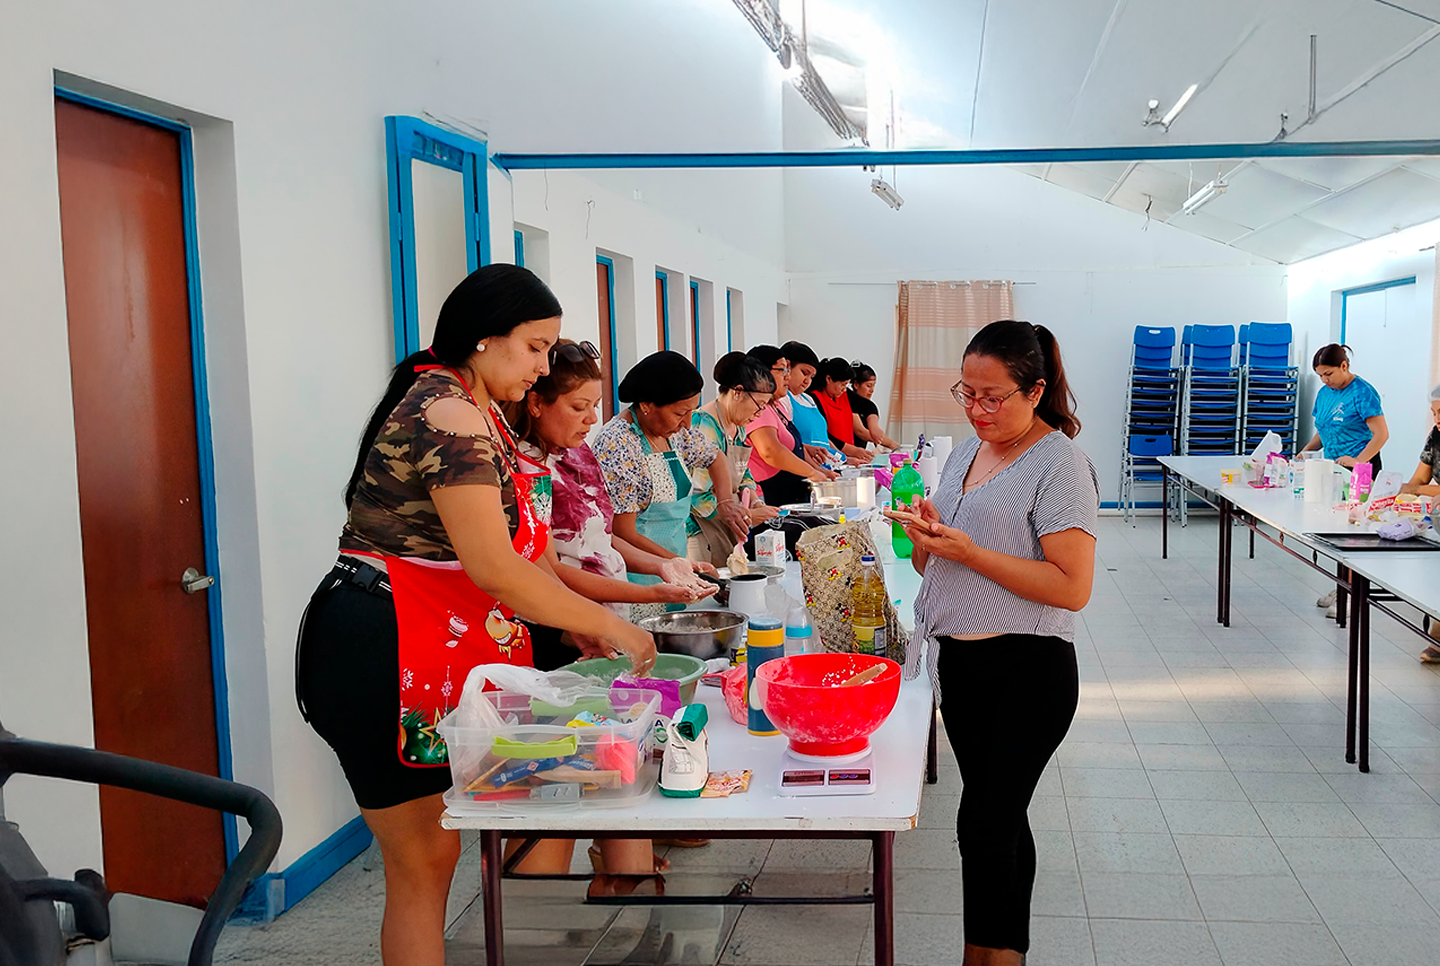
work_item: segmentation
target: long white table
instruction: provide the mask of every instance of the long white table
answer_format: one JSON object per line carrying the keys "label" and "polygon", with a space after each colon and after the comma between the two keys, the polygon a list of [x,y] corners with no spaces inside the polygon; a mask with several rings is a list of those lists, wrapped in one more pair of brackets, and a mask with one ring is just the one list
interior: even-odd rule
{"label": "long white table", "polygon": [[[1252,545],[1256,534],[1337,582],[1337,622],[1349,631],[1346,760],[1368,773],[1370,607],[1376,607],[1423,636],[1425,630],[1387,604],[1401,600],[1432,618],[1440,614],[1440,551],[1341,551],[1317,539],[1313,534],[1363,529],[1349,524],[1346,513],[1334,511],[1333,506],[1298,499],[1286,488],[1258,489],[1245,484],[1223,484],[1220,470],[1239,468],[1239,456],[1170,456],[1161,458],[1166,508],[1162,515],[1162,557],[1168,555],[1169,496],[1172,486],[1216,507],[1220,514],[1217,595],[1217,622],[1229,627],[1234,522],[1238,521],[1250,529]],[[1334,573],[1319,564],[1321,556],[1334,563]]]}
{"label": "long white table", "polygon": [[[917,826],[922,783],[935,780],[935,719],[933,697],[927,676],[903,682],[895,710],[871,738],[878,785],[873,795],[782,797],[776,791],[785,737],[756,737],[731,719],[718,688],[698,687],[696,697],[708,707],[709,770],[751,769],[752,777],[748,792],[719,799],[673,799],[654,793],[625,808],[551,807],[475,816],[446,813],[441,823],[447,828],[480,830],[483,862],[482,882],[487,966],[500,966],[504,963],[501,891],[504,838],[636,836],[657,833],[676,838],[846,838],[870,840],[874,859],[872,894],[852,897],[753,897],[741,891],[722,897],[666,896],[636,900],[648,905],[667,903],[792,904],[847,902],[874,903],[876,965],[894,966],[893,835]],[[886,564],[887,588],[906,620],[920,581],[907,560]]]}

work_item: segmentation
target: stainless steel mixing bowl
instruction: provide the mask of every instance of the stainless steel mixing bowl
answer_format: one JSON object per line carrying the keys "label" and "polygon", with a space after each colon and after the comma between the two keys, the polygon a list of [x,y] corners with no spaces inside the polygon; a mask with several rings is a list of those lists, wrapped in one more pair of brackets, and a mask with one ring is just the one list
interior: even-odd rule
{"label": "stainless steel mixing bowl", "polygon": [[661,652],[685,654],[704,660],[728,656],[732,647],[738,644],[745,634],[747,619],[744,615],[727,610],[701,609],[674,612],[642,619],[637,625],[654,636],[657,648]]}

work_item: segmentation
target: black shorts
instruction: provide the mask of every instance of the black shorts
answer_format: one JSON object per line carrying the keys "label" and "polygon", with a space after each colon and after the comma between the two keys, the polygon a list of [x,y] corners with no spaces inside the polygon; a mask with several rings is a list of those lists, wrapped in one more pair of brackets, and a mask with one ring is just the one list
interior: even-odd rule
{"label": "black shorts", "polygon": [[316,589],[302,622],[296,657],[296,697],[311,726],[334,749],[358,804],[364,809],[379,809],[442,793],[451,786],[450,767],[411,767],[400,762],[397,745],[400,728],[398,629],[392,597],[338,581],[331,575]]}

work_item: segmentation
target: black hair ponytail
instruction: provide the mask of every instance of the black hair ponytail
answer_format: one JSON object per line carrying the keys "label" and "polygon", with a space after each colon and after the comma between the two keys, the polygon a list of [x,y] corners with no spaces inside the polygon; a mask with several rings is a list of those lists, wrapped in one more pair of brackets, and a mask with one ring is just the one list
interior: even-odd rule
{"label": "black hair ponytail", "polygon": [[525,322],[559,317],[562,313],[559,302],[546,284],[526,268],[505,264],[492,264],[473,271],[452,290],[440,309],[431,347],[409,355],[393,369],[387,388],[371,414],[361,438],[356,460],[344,493],[346,508],[351,505],[369,456],[383,424],[418,379],[417,367],[441,365],[454,368],[466,363],[482,339],[506,334]]}

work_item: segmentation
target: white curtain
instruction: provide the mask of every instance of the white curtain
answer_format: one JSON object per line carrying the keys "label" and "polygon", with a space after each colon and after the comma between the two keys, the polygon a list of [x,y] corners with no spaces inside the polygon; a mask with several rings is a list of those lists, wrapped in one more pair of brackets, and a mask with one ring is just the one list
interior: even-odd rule
{"label": "white curtain", "polygon": [[997,280],[966,281],[903,281],[898,284],[895,371],[888,417],[888,435],[902,442],[914,441],[922,431],[928,436],[949,435],[959,438],[972,435],[964,413],[949,391],[959,377],[964,350],[975,333],[991,322],[1014,317],[1012,282]]}

